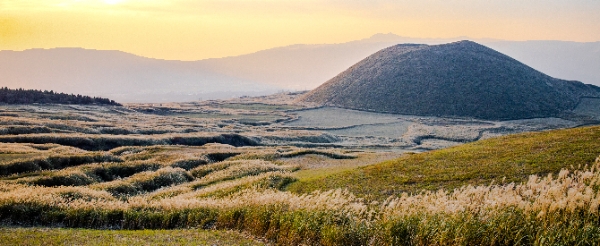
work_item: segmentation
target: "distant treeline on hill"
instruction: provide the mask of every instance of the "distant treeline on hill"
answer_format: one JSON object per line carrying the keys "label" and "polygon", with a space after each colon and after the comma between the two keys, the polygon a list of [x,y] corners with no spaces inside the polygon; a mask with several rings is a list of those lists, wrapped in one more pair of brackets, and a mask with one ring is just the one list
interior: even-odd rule
{"label": "distant treeline on hill", "polygon": [[110,105],[122,106],[121,104],[106,98],[94,97],[70,94],[62,93],[56,93],[53,91],[27,90],[20,88],[15,90],[4,87],[0,89],[0,103],[15,104],[49,103],[58,104],[87,104]]}

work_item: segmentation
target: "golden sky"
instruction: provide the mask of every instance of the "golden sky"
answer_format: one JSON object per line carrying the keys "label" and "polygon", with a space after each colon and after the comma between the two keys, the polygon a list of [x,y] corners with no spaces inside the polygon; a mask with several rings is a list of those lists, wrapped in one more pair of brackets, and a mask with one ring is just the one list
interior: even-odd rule
{"label": "golden sky", "polygon": [[600,1],[592,0],[353,0],[118,0],[0,0],[0,50],[20,50],[34,48],[75,47],[109,50],[120,50],[144,56],[165,59],[191,60],[238,55],[275,47],[296,44],[340,43],[366,38],[376,33],[394,33],[401,36],[414,37],[433,37],[448,38],[461,36],[515,40],[549,39],[587,42],[600,40]]}

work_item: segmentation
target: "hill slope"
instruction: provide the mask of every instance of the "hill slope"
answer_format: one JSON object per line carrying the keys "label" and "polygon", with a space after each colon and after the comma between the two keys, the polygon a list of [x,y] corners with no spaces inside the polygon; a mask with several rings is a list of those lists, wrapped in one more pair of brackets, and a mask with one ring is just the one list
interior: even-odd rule
{"label": "hill slope", "polygon": [[478,185],[488,185],[494,180],[497,184],[506,178],[505,182],[517,182],[526,181],[529,175],[536,174],[543,176],[548,173],[557,173],[563,168],[577,167],[592,164],[600,154],[600,127],[595,126],[534,133],[519,134],[483,140],[450,148],[417,154],[409,154],[397,159],[331,175],[310,177],[292,184],[288,190],[300,193],[307,193],[317,190],[325,190],[341,188],[345,188],[357,195],[378,199],[384,199],[391,195],[398,195],[404,192],[419,192],[423,189],[434,190],[443,188],[451,190],[467,184]]}
{"label": "hill slope", "polygon": [[489,48],[470,41],[461,41],[448,44],[431,46],[410,44],[398,45],[384,49],[361,61],[303,97],[301,101],[354,109],[414,115],[435,116],[454,116],[496,120],[505,119],[516,119],[557,116],[574,108],[582,97],[587,96],[596,97],[600,96],[600,88],[579,82],[556,79],[539,72],[509,57]]}

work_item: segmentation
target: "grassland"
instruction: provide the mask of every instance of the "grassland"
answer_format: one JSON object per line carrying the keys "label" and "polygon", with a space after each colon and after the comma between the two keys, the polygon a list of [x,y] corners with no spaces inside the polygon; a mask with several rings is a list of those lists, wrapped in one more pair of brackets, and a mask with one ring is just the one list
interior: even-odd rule
{"label": "grassland", "polygon": [[405,192],[412,193],[418,193],[423,190],[454,189],[466,185],[486,185],[493,182],[497,184],[518,183],[527,180],[529,176],[535,174],[544,176],[549,173],[556,173],[565,168],[579,168],[587,165],[591,165],[600,154],[600,127],[587,127],[562,130],[520,134],[489,139],[445,149],[437,150],[425,153],[406,155],[398,159],[384,162],[380,164],[363,167],[330,176],[320,177],[306,177],[288,187],[290,191],[301,193],[307,193],[317,190],[326,190],[344,187],[353,193],[362,197],[384,199],[392,195],[399,195]]}
{"label": "grassland", "polygon": [[[444,136],[452,138],[465,134],[464,141],[476,140],[483,129],[493,135],[498,127],[517,126],[506,132],[540,129],[554,121],[560,126],[572,124],[557,120],[530,120],[526,123],[486,122],[457,119],[414,118],[407,132],[419,134],[385,139],[389,145],[381,145],[373,152],[369,147],[355,148],[343,143],[352,139],[308,129],[286,126],[287,122],[270,121],[265,124],[246,124],[239,118],[202,118],[171,116],[175,114],[226,114],[242,116],[257,111],[290,120],[297,116],[286,107],[257,105],[210,106],[206,103],[179,108],[176,104],[162,109],[139,105],[130,107],[59,106],[6,106],[0,116],[0,127],[6,131],[0,138],[0,221],[3,227],[0,235],[5,242],[21,244],[52,244],[62,240],[75,245],[87,237],[90,243],[113,242],[117,244],[215,244],[253,244],[243,238],[254,237],[276,245],[573,245],[593,245],[600,240],[600,170],[599,127],[586,127],[506,136],[424,153],[402,154],[413,149],[415,139],[424,142]],[[393,151],[400,141],[413,141],[413,145],[399,152]],[[354,139],[371,140],[373,136],[358,136]],[[384,119],[395,123],[394,115]],[[328,144],[341,144],[336,149]]]}
{"label": "grassland", "polygon": [[233,231],[212,231],[188,229],[184,230],[103,230],[77,229],[45,228],[12,228],[0,228],[0,240],[3,245],[18,245],[22,246],[47,245],[265,245],[262,243],[251,240]]}

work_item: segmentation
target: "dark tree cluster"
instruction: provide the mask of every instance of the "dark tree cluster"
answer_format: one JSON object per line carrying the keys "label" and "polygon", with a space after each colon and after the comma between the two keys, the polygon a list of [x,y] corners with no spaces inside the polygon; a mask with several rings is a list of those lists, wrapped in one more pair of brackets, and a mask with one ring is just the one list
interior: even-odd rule
{"label": "dark tree cluster", "polygon": [[106,98],[94,97],[70,94],[62,93],[57,93],[53,91],[27,90],[21,88],[17,89],[10,89],[6,87],[0,89],[0,103],[13,104],[30,104],[34,103],[47,104],[83,104],[110,105],[121,106],[121,104]]}

